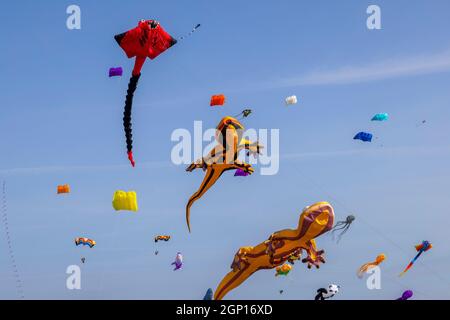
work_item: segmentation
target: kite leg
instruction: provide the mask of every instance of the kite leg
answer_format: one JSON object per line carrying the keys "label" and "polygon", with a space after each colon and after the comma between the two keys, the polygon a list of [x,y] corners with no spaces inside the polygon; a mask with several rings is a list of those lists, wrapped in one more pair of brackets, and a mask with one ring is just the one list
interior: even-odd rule
{"label": "kite leg", "polygon": [[346,223],[341,221],[339,222],[337,222],[335,226],[332,228],[332,232],[331,233],[334,241],[335,237],[335,233],[336,231],[344,229],[346,227]]}
{"label": "kite leg", "polygon": [[134,168],[135,164],[133,157],[132,148],[132,133],[131,116],[133,97],[135,91],[141,74],[135,75],[133,74],[129,81],[124,111],[123,122],[126,139],[128,158],[130,161]]}
{"label": "kite leg", "polygon": [[348,230],[350,226],[350,224],[348,224],[343,228],[341,229],[343,230],[338,236],[337,244],[338,243],[339,243],[342,238],[343,234],[345,234]]}
{"label": "kite leg", "polygon": [[373,263],[367,263],[360,267],[360,269],[358,271],[357,275],[359,279],[363,278],[364,273],[367,272],[368,269],[372,266],[373,266]]}

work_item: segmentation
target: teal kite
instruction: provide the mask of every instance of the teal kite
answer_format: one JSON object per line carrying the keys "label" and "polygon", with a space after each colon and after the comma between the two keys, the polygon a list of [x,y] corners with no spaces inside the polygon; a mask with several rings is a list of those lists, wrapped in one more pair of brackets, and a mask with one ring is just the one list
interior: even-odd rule
{"label": "teal kite", "polygon": [[374,115],[372,119],[370,120],[373,121],[387,121],[389,119],[389,115],[386,113],[377,113],[379,114]]}

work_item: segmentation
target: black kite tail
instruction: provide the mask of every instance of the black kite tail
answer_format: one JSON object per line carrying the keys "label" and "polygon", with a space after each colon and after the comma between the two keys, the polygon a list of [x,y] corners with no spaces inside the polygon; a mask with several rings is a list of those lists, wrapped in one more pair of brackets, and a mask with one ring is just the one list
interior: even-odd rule
{"label": "black kite tail", "polygon": [[126,140],[128,157],[128,158],[134,168],[135,164],[133,157],[132,148],[132,130],[131,117],[133,97],[135,91],[137,87],[137,84],[141,74],[133,75],[130,79],[128,86],[127,94],[125,102],[123,121],[124,128]]}

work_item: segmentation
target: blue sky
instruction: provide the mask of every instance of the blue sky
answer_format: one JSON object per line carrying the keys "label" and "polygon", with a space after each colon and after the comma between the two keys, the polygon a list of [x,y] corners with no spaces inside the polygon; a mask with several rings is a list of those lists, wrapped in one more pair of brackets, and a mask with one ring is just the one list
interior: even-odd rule
{"label": "blue sky", "polygon": [[[295,227],[302,208],[317,201],[330,201],[339,221],[351,213],[357,217],[353,226],[338,245],[327,234],[317,239],[318,246],[326,251],[327,263],[318,271],[296,264],[287,278],[274,278],[274,271],[260,271],[225,298],[232,299],[313,299],[316,289],[335,282],[343,287],[336,299],[396,299],[405,289],[413,289],[415,299],[450,299],[448,217],[450,177],[450,134],[448,130],[450,95],[448,84],[450,79],[449,2],[445,0],[425,1],[278,1],[126,1],[17,1],[3,4],[1,20],[4,48],[0,54],[1,63],[0,180],[6,180],[10,236],[26,299],[201,299],[209,286],[214,289],[227,272],[238,247],[258,244],[276,230]],[[237,114],[247,106],[254,112],[243,124],[249,128],[280,129],[280,169],[277,175],[238,178],[228,174],[191,208],[192,235],[187,232],[184,214],[185,203],[202,181],[202,172],[188,173],[170,161],[172,131],[180,127],[193,131],[194,120],[202,120],[205,127],[214,127],[223,116]],[[122,122],[123,102],[132,65],[112,37],[131,28],[142,18],[156,18],[175,38],[187,34],[197,22],[203,24],[197,32],[152,61],[147,61],[136,93],[133,112],[134,146],[137,168],[131,169],[126,158]],[[381,253],[388,255],[382,266],[382,290],[370,290],[354,275],[358,267]],[[18,298],[3,228],[0,246],[0,299]],[[110,203],[116,189],[138,191],[139,213],[116,213]],[[68,265],[79,264],[81,255],[88,259],[82,267],[82,290],[66,290],[66,269]],[[434,245],[402,279],[397,276],[415,254],[413,245],[427,239]],[[372,3],[382,7],[382,31],[366,29],[366,7]],[[66,29],[66,7],[72,3],[81,6],[81,30]],[[78,236],[92,237],[99,244],[93,249],[75,247],[72,240]],[[209,96],[223,92],[228,99],[224,108],[209,108]],[[368,145],[351,139],[359,131],[371,131],[378,138]],[[184,270],[173,272],[170,264],[179,250],[185,257]],[[56,196],[56,185],[69,182],[73,190],[69,196]],[[377,112],[388,112],[391,120],[384,123],[370,123],[370,118]],[[111,66],[123,66],[123,78],[108,78],[107,73]],[[154,245],[153,236],[166,233],[173,236],[171,242]],[[294,94],[300,99],[298,105],[285,107],[284,97]],[[221,205],[225,196],[230,206]]]}

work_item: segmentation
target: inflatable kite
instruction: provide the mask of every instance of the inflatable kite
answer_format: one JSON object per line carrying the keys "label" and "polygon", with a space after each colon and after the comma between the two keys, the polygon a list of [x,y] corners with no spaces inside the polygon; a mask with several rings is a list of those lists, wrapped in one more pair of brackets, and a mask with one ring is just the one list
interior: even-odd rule
{"label": "inflatable kite", "polygon": [[294,94],[293,96],[290,96],[285,99],[286,106],[287,105],[297,104],[298,100],[297,102],[297,98]]}
{"label": "inflatable kite", "polygon": [[211,98],[210,102],[210,106],[216,106],[220,105],[221,106],[225,104],[225,99],[226,99],[224,95],[222,94],[218,95],[213,95]]}
{"label": "inflatable kite", "polygon": [[294,265],[296,261],[301,259],[301,256],[300,252],[295,252],[293,253],[289,256],[287,260],[290,264]]}
{"label": "inflatable kite", "polygon": [[350,226],[353,222],[355,220],[355,216],[351,215],[348,215],[345,221],[338,221],[334,227],[333,226],[332,232],[333,238],[336,231],[343,230],[339,233],[338,238],[338,243],[342,237],[343,234],[346,233]]}
{"label": "inflatable kite", "polygon": [[86,245],[92,248],[96,245],[96,241],[93,240],[88,238],[82,237],[77,237],[79,238],[75,238],[75,242],[76,246],[82,245]]}
{"label": "inflatable kite", "polygon": [[306,263],[309,269],[313,266],[319,268],[321,263],[326,263],[323,255],[325,251],[317,249],[315,239],[321,235],[331,230],[334,222],[334,211],[332,206],[327,202],[319,202],[304,209],[299,219],[298,227],[295,229],[287,229],[273,233],[267,240],[254,247],[241,247],[237,252],[231,265],[231,270],[222,280],[215,291],[215,300],[220,300],[224,298],[227,293],[240,285],[254,273],[260,270],[272,269],[284,264],[292,254],[301,255],[302,250],[305,250],[307,255],[301,262]]}
{"label": "inflatable kite", "polygon": [[58,185],[57,188],[57,194],[63,194],[70,193],[70,186],[67,184],[63,185]]}
{"label": "inflatable kite", "polygon": [[373,135],[369,133],[363,132],[359,132],[359,133],[355,135],[353,139],[356,140],[360,140],[366,142],[371,142],[373,137]]}
{"label": "inflatable kite", "polygon": [[428,241],[424,241],[419,245],[415,246],[416,251],[418,251],[417,255],[413,258],[413,259],[402,272],[399,276],[403,276],[413,265],[415,262],[423,252],[425,252],[432,248],[432,244]]}
{"label": "inflatable kite", "polygon": [[386,113],[379,113],[375,115],[374,115],[371,120],[372,121],[387,121],[389,119],[389,115]]}
{"label": "inflatable kite", "polygon": [[317,295],[315,296],[315,300],[324,300],[329,299],[333,297],[339,292],[340,286],[334,284],[330,284],[328,287],[329,288],[319,288],[317,291]]}
{"label": "inflatable kite", "polygon": [[250,109],[247,109],[243,110],[241,114],[243,115],[241,116],[245,118],[248,117],[252,112],[252,110]]}
{"label": "inflatable kite", "polygon": [[234,176],[244,176],[244,177],[249,175],[251,174],[247,172],[242,170],[243,169],[237,169],[235,172]]}
{"label": "inflatable kite", "polygon": [[181,269],[183,265],[183,257],[181,253],[179,251],[176,256],[175,261],[170,265],[174,265],[175,267],[173,271],[175,271]]}
{"label": "inflatable kite", "polygon": [[248,117],[252,112],[252,110],[250,109],[244,109],[242,112],[234,116],[234,118],[238,118],[240,119]]}
{"label": "inflatable kite", "polygon": [[81,261],[84,265],[86,259],[83,257],[82,256]]}
{"label": "inflatable kite", "polygon": [[281,266],[276,267],[276,272],[275,276],[277,276],[282,275],[287,276],[292,269],[292,266],[289,264],[286,263]]}
{"label": "inflatable kite", "polygon": [[162,241],[166,241],[166,242],[170,240],[171,237],[168,235],[160,235],[156,236],[154,240],[155,242]]}
{"label": "inflatable kite", "polygon": [[137,196],[136,192],[135,191],[131,191],[127,192],[121,190],[117,190],[114,194],[112,203],[113,207],[116,211],[122,210],[133,211],[135,212],[138,211]]}
{"label": "inflatable kite", "polygon": [[395,300],[406,300],[410,299],[413,295],[413,291],[409,290],[405,290],[407,291],[404,291],[401,297]]}
{"label": "inflatable kite", "polygon": [[126,139],[128,158],[134,168],[135,165],[132,150],[132,135],[131,116],[133,97],[139,79],[141,74],[141,70],[147,57],[153,60],[159,55],[178,42],[163,29],[157,21],[153,20],[141,20],[135,28],[123,33],[119,34],[114,37],[129,59],[135,57],[135,62],[131,77],[129,82],[125,104],[123,122]]}
{"label": "inflatable kite", "polygon": [[193,203],[202,197],[215,183],[225,171],[240,169],[250,175],[254,170],[250,164],[238,160],[238,156],[239,152],[245,149],[248,153],[259,154],[262,146],[257,143],[242,138],[244,127],[238,120],[232,117],[226,117],[221,120],[216,129],[216,140],[218,144],[210,152],[207,156],[191,164],[185,171],[191,172],[196,169],[201,168],[206,171],[205,176],[198,190],[190,198],[186,206],[186,219],[189,232],[191,231],[190,224],[190,209]]}
{"label": "inflatable kite", "polygon": [[377,256],[375,261],[367,263],[361,266],[358,271],[357,276],[360,278],[362,278],[364,274],[365,273],[371,269],[381,264],[386,258],[385,254],[381,254]]}
{"label": "inflatable kite", "polygon": [[204,296],[203,300],[213,300],[213,292],[211,288],[208,288],[207,291]]}
{"label": "inflatable kite", "polygon": [[117,67],[115,68],[113,67],[109,69],[109,77],[120,76],[122,76],[123,72],[123,71],[122,67]]}

